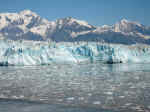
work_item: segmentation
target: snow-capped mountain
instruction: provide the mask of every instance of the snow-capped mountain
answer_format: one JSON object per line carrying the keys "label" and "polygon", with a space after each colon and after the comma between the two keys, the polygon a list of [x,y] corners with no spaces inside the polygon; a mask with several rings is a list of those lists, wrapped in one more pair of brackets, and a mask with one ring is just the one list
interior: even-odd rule
{"label": "snow-capped mountain", "polygon": [[97,28],[93,26],[88,24],[87,22],[75,19],[71,17],[69,17],[65,18],[59,19],[55,21],[55,30],[51,30],[51,29],[48,30],[48,34],[46,35],[50,36],[46,38],[50,38],[54,41],[58,41],[56,42],[63,41],[73,41],[74,39],[74,37],[76,37],[78,33],[84,32],[87,31],[92,31],[92,30]]}
{"label": "snow-capped mountain", "polygon": [[[1,35],[7,38],[15,40],[22,39],[39,40],[39,39],[42,40],[42,38],[45,38],[43,37],[41,37],[43,33],[43,31],[41,31],[46,27],[47,27],[47,24],[49,24],[49,21],[45,19],[42,18],[35,13],[30,11],[31,10],[25,10],[19,13],[4,13],[0,14],[0,31]],[[41,30],[39,31],[40,28],[43,29]],[[43,27],[44,25],[44,28],[42,28],[40,27]],[[36,32],[35,30],[36,28]]]}
{"label": "snow-capped mountain", "polygon": [[49,21],[46,19],[41,17],[37,14],[29,10],[25,10],[18,13],[1,13],[0,16],[0,37],[6,38],[14,40],[18,40],[22,39],[27,40],[50,40],[58,42],[63,41],[67,41],[71,42],[76,41],[98,41],[112,43],[132,44],[139,43],[150,44],[150,27],[147,27],[137,22],[127,21],[129,20],[124,19],[111,26],[106,25],[98,27],[88,24],[86,21],[78,20],[74,18],[70,17],[59,19],[55,21]]}
{"label": "snow-capped mountain", "polygon": [[150,28],[147,27],[141,24],[136,22],[132,22],[125,19],[122,20],[116,24],[114,26],[114,31],[117,32],[121,32],[128,35],[131,34],[131,35],[144,36],[142,37],[146,38],[146,36],[150,35]]}

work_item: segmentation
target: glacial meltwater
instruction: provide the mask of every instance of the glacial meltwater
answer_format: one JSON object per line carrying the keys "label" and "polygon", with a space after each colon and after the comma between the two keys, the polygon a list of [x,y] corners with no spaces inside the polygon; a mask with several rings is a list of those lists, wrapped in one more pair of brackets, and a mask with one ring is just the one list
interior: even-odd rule
{"label": "glacial meltwater", "polygon": [[150,64],[103,64],[98,62],[96,63],[82,63],[78,64],[76,63],[68,64],[58,63],[53,63],[47,66],[6,66],[0,67],[0,112],[149,112],[150,110]]}

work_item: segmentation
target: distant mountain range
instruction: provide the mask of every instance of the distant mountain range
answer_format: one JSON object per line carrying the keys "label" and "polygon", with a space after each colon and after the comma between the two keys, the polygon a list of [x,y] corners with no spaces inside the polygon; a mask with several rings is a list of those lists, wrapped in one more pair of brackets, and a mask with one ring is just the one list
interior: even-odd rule
{"label": "distant mountain range", "polygon": [[49,21],[46,19],[41,17],[35,13],[29,10],[25,10],[18,13],[0,13],[0,38],[5,38],[13,40],[23,40],[21,39],[28,40],[41,40],[45,41],[49,40],[59,42],[66,41],[64,42],[85,41],[91,41],[112,43],[129,44],[141,43],[144,44],[150,44],[150,27],[142,25],[142,24],[136,22],[132,22],[125,19],[124,19],[117,23],[111,26],[106,25],[102,26],[99,27],[88,24],[87,22],[70,17],[59,19],[55,21]]}

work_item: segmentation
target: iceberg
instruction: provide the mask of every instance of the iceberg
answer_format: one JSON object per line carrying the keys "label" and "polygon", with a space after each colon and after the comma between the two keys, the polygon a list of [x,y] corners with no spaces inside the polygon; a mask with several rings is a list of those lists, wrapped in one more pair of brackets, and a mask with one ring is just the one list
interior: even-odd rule
{"label": "iceberg", "polygon": [[19,66],[19,65],[23,66],[38,65],[47,65],[53,63],[71,63],[92,62],[96,62],[113,64],[114,63],[149,63],[150,61],[150,46],[146,45],[130,45],[130,46],[118,44],[95,43],[90,42],[88,43],[84,42],[76,43],[58,43],[50,42],[26,41],[16,41],[0,40],[0,65],[3,66],[15,65]]}

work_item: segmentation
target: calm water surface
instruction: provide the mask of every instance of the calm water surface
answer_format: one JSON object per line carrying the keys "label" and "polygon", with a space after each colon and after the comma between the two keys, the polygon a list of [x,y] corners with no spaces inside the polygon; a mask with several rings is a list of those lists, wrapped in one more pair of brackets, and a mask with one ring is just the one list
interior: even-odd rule
{"label": "calm water surface", "polygon": [[89,63],[84,63],[82,64],[52,64],[48,66],[27,66],[23,67],[19,66],[15,67],[14,66],[6,67],[0,67],[0,99],[0,112],[55,112],[116,112],[150,112],[150,64],[118,64],[110,65],[112,64]]}

